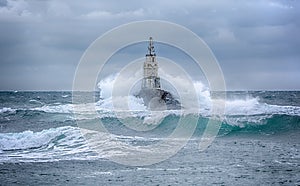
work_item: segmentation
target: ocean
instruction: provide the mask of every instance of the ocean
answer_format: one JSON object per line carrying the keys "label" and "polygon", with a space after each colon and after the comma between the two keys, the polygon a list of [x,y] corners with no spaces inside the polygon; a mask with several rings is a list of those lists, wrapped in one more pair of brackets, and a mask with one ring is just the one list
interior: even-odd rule
{"label": "ocean", "polygon": [[[192,135],[183,146],[167,158],[148,165],[115,162],[115,157],[126,158],[125,151],[132,158],[131,150],[156,144],[168,138],[176,128],[179,121],[183,116],[175,110],[156,112],[157,116],[149,119],[149,112],[141,103],[141,99],[131,98],[131,107],[136,109],[130,116],[117,114],[111,109],[111,99],[100,98],[99,94],[92,92],[83,92],[79,94],[83,100],[92,93],[96,102],[77,105],[72,101],[72,92],[29,92],[6,91],[0,93],[0,185],[300,185],[300,91],[234,91],[226,92],[226,107],[224,116],[218,119],[221,123],[217,136],[207,148],[200,152],[199,144],[210,119],[209,108],[203,106],[197,114],[198,119]],[[90,146],[78,125],[78,121],[85,124],[96,124],[101,120],[107,131],[106,137],[97,141],[100,145],[96,151]],[[217,99],[219,95],[224,93],[214,92],[208,95],[210,99]],[[98,115],[90,114],[90,108],[96,108]],[[139,129],[133,128],[124,124],[125,120]],[[155,153],[164,154],[164,148],[159,152],[152,152],[158,149],[154,149],[148,154]],[[136,162],[142,162],[143,158],[136,155]],[[189,125],[189,120],[183,120],[185,127]],[[78,108],[74,115],[74,107]],[[143,121],[135,124],[134,121]],[[202,99],[205,104],[207,100]]]}

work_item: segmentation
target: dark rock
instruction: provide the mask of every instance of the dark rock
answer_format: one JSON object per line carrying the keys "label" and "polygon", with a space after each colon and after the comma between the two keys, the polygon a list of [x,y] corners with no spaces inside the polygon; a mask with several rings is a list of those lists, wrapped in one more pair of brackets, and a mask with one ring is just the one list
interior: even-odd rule
{"label": "dark rock", "polygon": [[181,109],[181,105],[179,101],[173,97],[173,96],[170,92],[160,89],[142,89],[137,96],[143,99],[145,105],[149,108],[153,110],[177,110]]}

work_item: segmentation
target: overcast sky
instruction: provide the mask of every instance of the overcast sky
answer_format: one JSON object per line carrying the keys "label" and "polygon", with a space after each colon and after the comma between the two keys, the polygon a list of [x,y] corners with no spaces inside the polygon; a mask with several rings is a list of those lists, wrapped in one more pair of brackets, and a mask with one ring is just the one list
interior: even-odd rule
{"label": "overcast sky", "polygon": [[0,0],[0,90],[71,90],[76,67],[83,53],[92,42],[104,33],[115,27],[132,21],[153,20],[163,20],[173,22],[186,27],[194,32],[206,42],[215,55],[224,73],[227,89],[234,90],[300,90],[300,1],[235,1],[201,1],[193,0],[175,1],[171,0],[165,1],[145,1],[135,0],[131,1],[67,0],[51,0],[47,1],[33,0]]}

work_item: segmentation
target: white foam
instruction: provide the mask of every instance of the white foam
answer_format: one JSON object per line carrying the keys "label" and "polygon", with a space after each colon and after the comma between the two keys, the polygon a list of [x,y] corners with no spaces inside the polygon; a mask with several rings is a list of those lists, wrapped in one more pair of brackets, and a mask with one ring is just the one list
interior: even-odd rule
{"label": "white foam", "polygon": [[45,105],[41,107],[32,108],[31,110],[35,110],[40,111],[51,113],[73,113],[73,104],[63,104],[59,105]]}
{"label": "white foam", "polygon": [[[109,117],[122,117],[120,118],[134,117],[145,118],[144,124],[153,124],[161,121],[161,116],[155,116],[144,104],[142,99],[131,95],[123,96],[116,94],[116,96],[112,97],[113,88],[116,76],[111,76],[100,81],[98,85],[101,90],[100,94],[102,99],[95,103],[71,104],[56,104],[46,105],[29,109],[30,110],[35,110],[50,113],[62,113],[71,114],[76,113],[77,119],[87,119]],[[235,117],[237,122],[250,121],[263,122],[261,121],[275,114],[284,114],[294,116],[300,116],[300,107],[292,106],[286,106],[272,105],[260,102],[259,98],[247,98],[243,99],[239,98],[238,99],[220,100],[212,99],[208,87],[199,81],[194,81],[193,85],[197,93],[198,101],[188,99],[187,103],[184,107],[186,110],[194,107],[196,103],[200,109],[192,110],[189,112],[199,114],[202,116],[208,117],[211,115],[212,105],[213,102],[225,103],[226,106],[225,111],[225,115],[227,119]],[[186,96],[185,97],[189,98],[190,89],[185,83],[184,79],[177,77],[170,77],[168,78],[173,78],[176,83]],[[0,109],[0,113],[15,113],[16,109],[6,108]],[[163,112],[164,117],[170,114],[174,114],[179,115],[185,113],[168,110]],[[125,81],[123,86],[127,86]],[[175,91],[171,89],[167,91]],[[175,95],[175,92],[171,92]]]}
{"label": "white foam", "polygon": [[[128,77],[119,77],[122,75],[112,75],[105,78],[98,83],[98,86],[100,90],[100,95],[103,100],[98,101],[98,105],[102,108],[107,109],[122,108],[122,106],[127,106],[122,109],[125,110],[145,110],[146,108],[144,105],[143,100],[131,95],[124,96],[120,96],[122,91],[123,86],[129,87],[133,85],[127,85],[125,79]],[[190,86],[194,86],[198,100],[186,99],[186,105],[183,105],[184,108],[197,107],[198,109],[200,103],[200,108],[210,108],[211,102],[210,94],[209,90],[202,82],[198,81],[193,82],[193,84],[187,84],[186,79],[180,76],[167,76],[166,78],[173,82],[175,84],[178,91],[181,91],[181,95],[190,98],[191,90]],[[173,89],[166,85],[165,89],[170,92],[174,95],[178,95],[177,94],[174,89]],[[118,83],[117,85],[122,87],[114,87],[116,83],[116,78],[123,80],[124,78],[124,83]],[[133,75],[137,77],[137,74]],[[113,91],[115,91],[113,97]],[[135,90],[132,91],[135,92]],[[129,105],[129,109],[128,108]]]}
{"label": "white foam", "polygon": [[[265,119],[270,117],[275,114],[280,114],[295,115],[300,116],[300,107],[292,106],[286,106],[270,105],[265,103],[261,103],[259,99],[257,98],[250,97],[243,99],[242,98],[225,100],[212,99],[210,95],[209,89],[204,84],[199,81],[194,81],[193,83],[198,99],[198,103],[194,100],[187,100],[187,105],[183,106],[185,110],[191,109],[191,113],[192,112],[208,117],[210,116],[212,107],[212,103],[217,103],[221,104],[225,103],[225,108],[224,115],[229,121],[229,118],[237,123],[243,122],[245,121],[261,123]],[[133,96],[119,97],[112,97],[113,86],[114,86],[116,76],[111,76],[99,82],[98,85],[101,90],[101,95],[103,96],[103,100],[99,101],[97,104],[97,110],[101,111],[105,110],[107,114],[111,112],[118,112],[116,108],[120,108],[119,110],[127,111],[132,114],[133,113],[129,111],[139,111],[136,116],[145,117],[145,123],[151,123],[156,121],[160,121],[160,119],[155,119],[151,113],[144,105],[142,99],[139,99]],[[177,89],[183,91],[182,95],[188,94],[184,97],[190,98],[189,97],[190,90],[187,84],[185,84],[186,81],[180,77],[176,77],[168,76],[179,88]],[[174,112],[169,110],[164,112],[164,116],[167,116],[169,114],[183,114],[180,112]],[[122,116],[128,117],[130,116],[123,113]],[[174,94],[173,89],[168,89]],[[197,107],[201,109],[192,110]],[[233,117],[237,117],[239,119],[233,119]],[[117,116],[120,116],[118,113]]]}
{"label": "white foam", "polygon": [[[33,110],[41,111],[49,113],[60,113],[71,114],[76,113],[78,117],[80,114],[84,119],[86,115],[86,119],[109,117],[116,117],[116,116],[125,118],[128,117],[144,117],[148,120],[151,115],[151,110],[148,110],[144,104],[142,99],[134,96],[129,96],[125,97],[120,97],[103,99],[95,103],[77,104],[45,105],[41,107],[36,107],[28,110]],[[245,99],[239,99],[229,100],[225,101],[226,108],[225,109],[225,116],[249,116],[266,115],[265,119],[269,115],[280,114],[284,114],[294,116],[300,116],[300,107],[294,106],[286,106],[272,105],[264,103],[259,102],[259,98],[249,98]],[[211,107],[209,103],[204,107],[200,107],[200,110],[191,111],[206,117],[210,117],[210,111]],[[15,109],[5,107],[0,109],[0,113],[16,113],[16,109]],[[172,114],[179,115],[185,112],[179,112],[172,110],[167,110],[163,112],[164,116]],[[29,109],[17,109],[20,110],[27,110]],[[215,100],[220,102],[224,100],[222,100]],[[205,100],[209,102],[209,100],[211,98]],[[145,121],[146,124],[150,122]]]}
{"label": "white foam", "polygon": [[120,97],[122,96],[117,96],[112,99],[112,97],[108,98],[98,101],[96,105],[98,106],[97,109],[100,110],[104,109],[118,111],[118,110],[139,111],[146,111],[146,107],[144,104],[143,100],[134,96],[126,96]]}
{"label": "white foam", "polygon": [[22,132],[18,133],[4,133],[0,134],[0,162],[44,162],[51,161],[68,160],[93,159],[97,158],[94,152],[92,152],[86,144],[84,139],[81,134],[79,128],[75,127],[65,126],[66,127],[53,128],[47,129],[39,132],[27,131]]}
{"label": "white foam", "polygon": [[69,127],[62,127],[60,128],[53,128],[46,130],[44,130],[40,132],[26,131],[19,133],[0,133],[0,149],[3,150],[12,150],[25,149],[38,148],[48,144],[55,138],[67,132],[67,131],[73,129]]}
{"label": "white foam", "polygon": [[41,104],[45,104],[42,102],[34,99],[30,99],[32,100],[29,100],[29,102],[35,104],[36,103]]}
{"label": "white foam", "polygon": [[225,110],[226,115],[237,116],[258,115],[266,115],[283,114],[295,116],[297,115],[300,116],[300,107],[294,106],[286,106],[272,105],[264,103],[260,103],[258,98],[247,98],[249,99],[245,99],[227,100],[226,103],[226,112]]}
{"label": "white foam", "polygon": [[8,108],[10,107],[5,107],[0,109],[0,113],[15,113],[16,111],[16,109]]}

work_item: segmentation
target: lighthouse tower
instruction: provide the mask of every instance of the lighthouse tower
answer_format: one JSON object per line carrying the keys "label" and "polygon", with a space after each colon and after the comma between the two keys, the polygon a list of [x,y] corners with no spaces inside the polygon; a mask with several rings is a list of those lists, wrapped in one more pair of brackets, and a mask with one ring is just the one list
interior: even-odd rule
{"label": "lighthouse tower", "polygon": [[152,36],[149,39],[148,53],[146,54],[146,58],[143,65],[143,77],[141,90],[139,92],[136,96],[142,98],[145,105],[146,106],[151,109],[155,110],[176,109],[174,110],[181,109],[181,105],[179,101],[175,98],[173,96],[171,93],[165,90],[161,89],[160,78],[158,75],[158,63],[156,60],[156,56],[154,48]]}
{"label": "lighthouse tower", "polygon": [[160,79],[158,75],[158,64],[156,60],[156,56],[154,48],[153,41],[152,37],[149,38],[148,54],[146,54],[146,60],[144,63],[144,68],[143,66],[144,73],[142,85],[142,89],[160,89],[161,87],[160,83]]}

